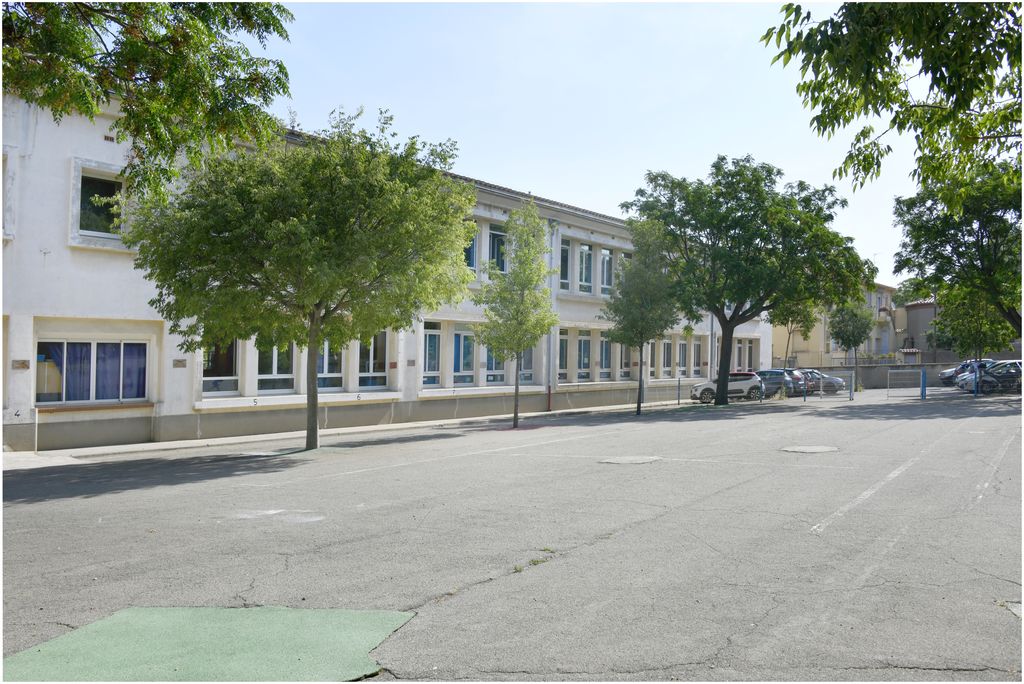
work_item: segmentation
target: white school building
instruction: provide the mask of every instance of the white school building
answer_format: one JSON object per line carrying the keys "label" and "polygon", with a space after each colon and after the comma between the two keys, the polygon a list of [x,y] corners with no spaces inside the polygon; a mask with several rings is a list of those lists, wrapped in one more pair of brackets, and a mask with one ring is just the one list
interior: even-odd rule
{"label": "white school building", "polygon": [[[133,254],[110,229],[108,215],[89,198],[118,192],[127,145],[115,143],[108,129],[112,114],[90,120],[72,115],[55,125],[49,112],[9,96],[3,100],[3,448],[37,450],[304,430],[306,350],[290,346],[260,351],[252,340],[239,340],[228,347],[188,355],[178,349],[179,340],[148,303],[156,290],[133,265]],[[635,402],[639,374],[648,373],[647,400],[675,399],[680,384],[686,401],[689,385],[707,378],[717,337],[710,318],[689,322],[694,333],[684,335],[685,320],[650,345],[646,368],[638,367],[639,352],[607,341],[609,323],[598,317],[613,285],[613,264],[632,251],[629,234],[622,219],[534,196],[540,215],[551,223],[549,288],[559,323],[527,354],[521,373],[521,411],[528,412]],[[474,338],[472,325],[483,320],[481,310],[468,299],[461,304],[422,314],[405,329],[382,331],[369,342],[319,350],[320,425],[325,428],[512,413],[513,362],[499,363]],[[475,219],[479,231],[465,258],[478,275],[470,290],[481,286],[480,265],[504,254],[503,222],[529,195],[468,177],[476,189]],[[737,328],[732,367],[746,371],[769,367],[771,360],[771,327],[755,320]]]}

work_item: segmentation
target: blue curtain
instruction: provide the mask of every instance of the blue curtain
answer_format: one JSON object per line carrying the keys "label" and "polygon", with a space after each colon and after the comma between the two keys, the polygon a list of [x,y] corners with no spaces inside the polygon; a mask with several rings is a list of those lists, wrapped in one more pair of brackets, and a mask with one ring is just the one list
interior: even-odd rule
{"label": "blue curtain", "polygon": [[124,343],[123,350],[124,367],[123,372],[122,399],[142,399],[146,397],[146,343]]}
{"label": "blue curtain", "polygon": [[65,401],[90,400],[91,361],[91,343],[67,342],[65,373]]}
{"label": "blue curtain", "polygon": [[96,375],[96,400],[116,400],[120,398],[119,389],[121,374],[121,345],[118,341],[113,343],[97,343],[96,360],[97,364]]}

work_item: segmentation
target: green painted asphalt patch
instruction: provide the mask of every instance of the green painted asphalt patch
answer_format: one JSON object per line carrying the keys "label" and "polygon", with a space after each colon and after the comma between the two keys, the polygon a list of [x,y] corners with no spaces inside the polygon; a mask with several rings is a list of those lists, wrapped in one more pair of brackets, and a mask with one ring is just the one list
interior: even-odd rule
{"label": "green painted asphalt patch", "polygon": [[410,612],[260,607],[256,608],[129,608],[4,659],[4,681],[350,681],[378,672],[380,666],[367,654],[414,615]]}

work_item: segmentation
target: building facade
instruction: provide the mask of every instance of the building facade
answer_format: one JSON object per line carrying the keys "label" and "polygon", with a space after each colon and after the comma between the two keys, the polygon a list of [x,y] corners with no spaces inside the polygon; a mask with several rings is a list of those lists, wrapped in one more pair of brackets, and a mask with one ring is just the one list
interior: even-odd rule
{"label": "building facade", "polygon": [[[846,352],[828,334],[829,311],[820,314],[814,327],[806,340],[797,332],[790,333],[784,326],[775,326],[772,333],[773,365],[780,367],[824,367],[853,365],[853,351]],[[902,359],[898,352],[900,342],[892,296],[897,288],[879,283],[873,283],[872,287],[863,289],[862,302],[872,313],[874,321],[872,329],[866,341],[856,349],[860,360],[881,363],[900,363]]]}
{"label": "building facade", "polygon": [[[90,199],[119,192],[126,149],[109,135],[112,112],[95,118],[67,117],[58,126],[46,111],[5,96],[3,115],[3,414],[5,449],[36,450],[278,432],[304,429],[306,354],[319,354],[320,425],[324,428],[510,413],[514,381],[512,362],[500,363],[474,339],[473,324],[483,320],[482,311],[469,300],[418,316],[405,330],[383,330],[368,343],[354,342],[343,347],[258,349],[251,339],[189,355],[178,350],[180,341],[148,303],[156,290],[133,265],[133,253],[122,245],[105,209]],[[523,412],[635,402],[639,373],[649,376],[649,401],[688,396],[687,385],[707,378],[719,342],[709,319],[691,321],[692,335],[684,334],[685,321],[651,344],[645,367],[638,367],[638,351],[613,344],[605,337],[610,324],[598,317],[614,285],[615,263],[632,252],[629,234],[622,219],[534,196],[540,214],[551,224],[549,263],[554,272],[548,284],[559,323],[525,358],[521,372],[521,405]],[[466,253],[467,266],[478,274],[470,289],[482,286],[481,264],[504,258],[504,221],[529,195],[474,179],[463,179],[475,185],[478,234]],[[771,335],[768,325],[755,320],[736,330],[734,367],[755,370],[770,365]]]}

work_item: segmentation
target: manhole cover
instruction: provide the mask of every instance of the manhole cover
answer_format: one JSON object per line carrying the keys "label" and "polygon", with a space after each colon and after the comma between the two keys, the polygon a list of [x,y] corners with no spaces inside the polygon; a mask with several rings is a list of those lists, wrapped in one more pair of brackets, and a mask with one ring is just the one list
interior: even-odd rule
{"label": "manhole cover", "polygon": [[615,457],[600,461],[600,463],[619,464],[645,464],[660,460],[660,457],[625,456],[621,457]]}
{"label": "manhole cover", "polygon": [[799,453],[817,453],[834,452],[839,451],[838,447],[826,446],[788,446],[780,449],[781,451]]}

